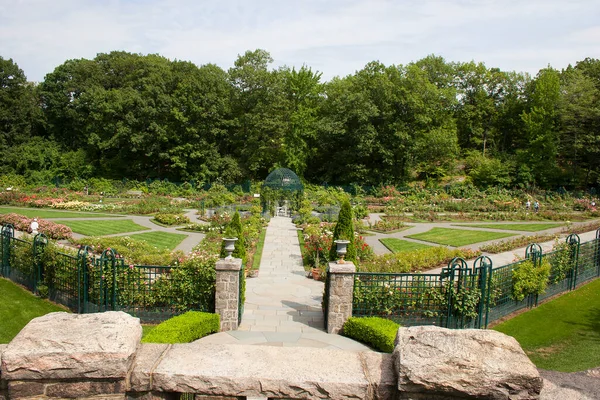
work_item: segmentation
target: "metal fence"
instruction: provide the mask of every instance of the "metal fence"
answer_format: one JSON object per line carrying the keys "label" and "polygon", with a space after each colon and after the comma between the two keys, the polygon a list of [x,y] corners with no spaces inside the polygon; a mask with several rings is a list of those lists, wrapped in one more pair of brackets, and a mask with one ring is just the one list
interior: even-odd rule
{"label": "metal fence", "polygon": [[[575,289],[578,285],[600,276],[600,229],[594,240],[581,244],[578,235],[570,235],[566,240],[567,245],[558,250],[543,254],[540,246],[536,244],[530,245],[526,250],[525,259],[506,265],[494,268],[490,259],[484,256],[476,259],[470,269],[465,259],[455,258],[438,274],[414,273],[354,273],[353,316],[377,316],[393,320],[405,326],[422,325],[434,325],[452,328],[486,328],[488,324],[514,312],[535,306],[540,302],[558,294]],[[540,268],[543,262],[548,262],[550,266],[550,274],[547,287],[543,293],[526,295],[522,300],[515,300],[513,276],[513,272],[526,262],[533,263],[534,268]]]}
{"label": "metal fence", "polygon": [[37,234],[32,242],[15,238],[13,226],[7,225],[2,228],[0,239],[1,260],[0,275],[24,286],[34,293],[66,306],[74,312],[81,313],[89,313],[112,310],[123,311],[140,318],[144,322],[158,322],[189,310],[214,312],[214,276],[207,278],[193,278],[171,266],[126,265],[122,257],[110,250],[104,251],[101,256],[95,256],[87,246],[80,248],[77,254],[70,254],[56,249],[50,253],[45,251],[48,240],[43,234]]}

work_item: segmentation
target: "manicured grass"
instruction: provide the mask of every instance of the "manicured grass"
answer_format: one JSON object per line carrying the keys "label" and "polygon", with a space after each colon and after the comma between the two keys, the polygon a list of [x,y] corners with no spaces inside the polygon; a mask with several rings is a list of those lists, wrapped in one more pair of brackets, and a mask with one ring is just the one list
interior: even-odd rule
{"label": "manicured grass", "polygon": [[425,248],[432,247],[424,244],[417,243],[395,238],[382,238],[384,239],[379,239],[381,243],[394,253],[410,251]]}
{"label": "manicured grass", "polygon": [[266,234],[266,228],[264,228],[260,234],[253,260],[252,269],[253,270],[258,270],[260,266],[260,263],[262,256]]}
{"label": "manicured grass", "polygon": [[142,339],[153,329],[158,325],[152,324],[142,324],[142,328],[143,332],[142,335]]}
{"label": "manicured grass", "polygon": [[28,322],[34,318],[40,316],[57,311],[67,311],[66,309],[50,302],[36,297],[28,291],[9,281],[0,277],[0,322],[0,343],[9,343]]}
{"label": "manicured grass", "polygon": [[63,211],[44,209],[12,207],[0,207],[0,214],[15,213],[30,218],[38,217],[39,218],[105,218],[109,217],[114,218],[118,216],[107,214],[103,214],[88,212],[81,212]]}
{"label": "manicured grass", "polygon": [[101,236],[106,235],[147,230],[150,228],[143,227],[135,223],[129,219],[125,219],[123,220],[106,220],[84,221],[54,221],[56,222],[70,227],[74,232],[88,236]]}
{"label": "manicured grass", "polygon": [[167,232],[155,231],[150,232],[131,235],[129,237],[135,240],[141,240],[145,241],[152,246],[156,247],[160,250],[174,250],[188,235]]}
{"label": "manicured grass", "polygon": [[516,338],[530,358],[539,368],[567,372],[580,371],[600,366],[600,278],[576,290],[520,315],[493,328]]}
{"label": "manicured grass", "polygon": [[436,227],[424,233],[409,235],[407,237],[411,238],[439,244],[448,245],[456,247],[502,238],[512,236],[515,234],[482,231],[441,228]]}
{"label": "manicured grass", "polygon": [[555,228],[565,225],[561,223],[533,223],[529,224],[461,224],[457,226],[463,226],[483,228],[494,229],[499,229],[513,231],[520,231],[535,232]]}

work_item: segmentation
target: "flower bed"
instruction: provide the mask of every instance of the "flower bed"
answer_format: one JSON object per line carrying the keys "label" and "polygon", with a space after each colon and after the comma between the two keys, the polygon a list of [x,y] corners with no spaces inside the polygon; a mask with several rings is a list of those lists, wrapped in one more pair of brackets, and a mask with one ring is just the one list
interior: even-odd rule
{"label": "flower bed", "polygon": [[[52,239],[60,240],[61,239],[69,239],[72,235],[72,231],[69,227],[46,220],[40,218],[38,221],[39,225],[38,232],[43,233]],[[16,230],[28,232],[33,218],[29,218],[15,213],[6,214],[0,215],[0,223],[3,225],[8,224],[12,224]]]}

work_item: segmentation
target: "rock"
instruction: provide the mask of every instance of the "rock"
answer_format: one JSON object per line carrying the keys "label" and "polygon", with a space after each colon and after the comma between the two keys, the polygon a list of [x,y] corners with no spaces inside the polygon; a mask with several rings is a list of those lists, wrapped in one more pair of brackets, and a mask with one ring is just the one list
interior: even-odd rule
{"label": "rock", "polygon": [[571,373],[543,370],[539,370],[541,376],[544,380],[544,386],[540,398],[542,400],[576,400],[598,399],[600,396],[600,380],[588,371],[582,372],[571,372]]}
{"label": "rock", "polygon": [[34,319],[15,337],[2,354],[2,376],[9,380],[70,379],[68,378],[121,379],[125,378],[142,335],[142,329],[138,319],[122,312],[110,312],[78,315],[61,312],[55,312]]}
{"label": "rock", "polygon": [[138,392],[149,391],[152,389],[151,380],[152,373],[158,362],[165,352],[172,346],[168,344],[148,343],[143,343],[138,349],[129,380],[130,384],[130,389]]}
{"label": "rock", "polygon": [[544,379],[543,382],[543,387],[542,391],[540,395],[540,400],[594,400],[594,397],[589,397],[584,394],[580,392],[570,388],[566,388],[559,386],[548,380]]}
{"label": "rock", "polygon": [[393,354],[396,369],[398,373],[398,388],[400,392],[400,398],[438,398],[485,399],[538,399],[543,383],[538,371],[525,354],[515,339],[496,331],[467,329],[463,330],[454,330],[431,326],[417,326],[399,329]]}
{"label": "rock", "polygon": [[360,353],[326,349],[235,345],[204,344],[196,342],[188,344],[175,344],[166,353],[152,374],[152,390],[168,392],[172,391],[200,393],[215,396],[241,396],[279,398],[368,399],[378,398],[379,394],[393,392],[396,384],[392,366],[391,355],[376,353],[366,356]]}

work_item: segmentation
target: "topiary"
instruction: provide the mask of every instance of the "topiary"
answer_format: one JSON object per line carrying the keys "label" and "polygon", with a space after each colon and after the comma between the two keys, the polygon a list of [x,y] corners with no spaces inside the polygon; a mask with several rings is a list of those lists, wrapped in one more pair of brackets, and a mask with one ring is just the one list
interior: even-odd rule
{"label": "topiary", "polygon": [[[236,211],[226,229],[224,237],[237,237],[238,239],[235,243],[235,249],[231,256],[242,259],[244,264],[246,261],[246,256],[245,237],[241,220],[239,212]],[[221,248],[221,257],[225,257],[227,253],[225,251],[225,245],[223,241]]]}
{"label": "topiary", "polygon": [[378,317],[350,317],[345,323],[343,327],[343,335],[369,345],[380,351],[391,353],[394,348],[394,342],[400,325],[394,321]]}
{"label": "topiary", "polygon": [[190,311],[167,320],[163,322],[150,331],[142,340],[143,343],[188,343],[208,335],[219,331],[220,325],[219,315],[217,314],[193,311]]}
{"label": "topiary", "polygon": [[[357,254],[354,234],[352,209],[349,201],[345,200],[342,204],[339,214],[337,223],[336,223],[333,234],[333,241],[340,239],[350,241],[347,248],[347,253],[344,260],[356,262],[356,258]],[[337,245],[333,242],[329,253],[329,260],[335,260],[338,258],[337,253]]]}

